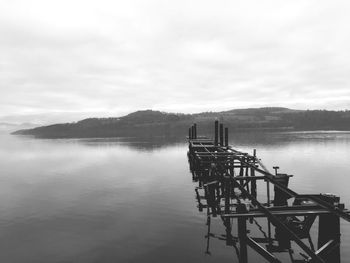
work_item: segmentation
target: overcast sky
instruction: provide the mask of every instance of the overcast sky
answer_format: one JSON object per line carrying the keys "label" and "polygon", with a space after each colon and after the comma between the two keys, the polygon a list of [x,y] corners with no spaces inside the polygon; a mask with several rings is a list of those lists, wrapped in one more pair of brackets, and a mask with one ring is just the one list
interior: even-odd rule
{"label": "overcast sky", "polygon": [[350,1],[319,1],[295,0],[289,1],[207,0],[131,0],[115,1],[63,0],[56,1],[44,0],[0,0],[0,121],[48,123],[77,120],[88,117],[120,116],[142,108],[173,112],[187,112],[216,111],[237,108],[273,106],[282,106],[300,109],[350,109]]}

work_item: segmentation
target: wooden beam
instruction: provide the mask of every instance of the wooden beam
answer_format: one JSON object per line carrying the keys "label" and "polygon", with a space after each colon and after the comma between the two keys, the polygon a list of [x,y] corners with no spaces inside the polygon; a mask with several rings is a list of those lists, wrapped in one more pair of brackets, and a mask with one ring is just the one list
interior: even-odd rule
{"label": "wooden beam", "polygon": [[278,259],[272,254],[265,249],[259,244],[251,238],[247,237],[247,244],[262,256],[267,260],[272,263],[280,263],[282,262]]}

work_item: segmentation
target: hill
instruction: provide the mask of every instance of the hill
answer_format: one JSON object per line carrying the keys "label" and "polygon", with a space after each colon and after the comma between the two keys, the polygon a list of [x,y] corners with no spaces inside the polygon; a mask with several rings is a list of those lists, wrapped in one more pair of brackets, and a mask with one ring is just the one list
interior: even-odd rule
{"label": "hill", "polygon": [[73,123],[58,124],[17,131],[12,134],[19,135],[32,135],[42,138],[72,138],[95,137],[123,137],[127,136],[131,137],[168,136],[185,136],[190,125],[195,122],[201,126],[201,131],[207,132],[211,132],[213,128],[213,120],[218,119],[233,131],[244,130],[350,130],[350,111],[300,110],[294,110],[286,108],[276,107],[259,108],[238,109],[220,112],[206,112],[195,114],[178,114],[149,110],[135,112],[119,118],[89,118]]}

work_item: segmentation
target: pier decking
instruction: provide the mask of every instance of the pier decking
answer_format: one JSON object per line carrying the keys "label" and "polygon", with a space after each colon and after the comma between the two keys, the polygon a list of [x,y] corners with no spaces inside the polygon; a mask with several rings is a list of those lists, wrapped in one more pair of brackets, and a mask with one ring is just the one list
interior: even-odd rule
{"label": "pier decking", "polygon": [[[225,242],[228,246],[232,246],[236,249],[240,263],[249,263],[247,247],[251,247],[269,262],[282,262],[275,253],[287,252],[290,257],[290,262],[340,263],[340,218],[350,222],[349,211],[345,209],[338,196],[330,194],[300,194],[288,188],[289,181],[292,175],[284,174],[278,172],[279,167],[273,167],[274,173],[270,172],[258,158],[255,150],[250,154],[236,150],[228,144],[228,129],[215,120],[214,131],[215,135],[213,139],[197,136],[197,124],[193,125],[189,130],[188,140],[189,144],[188,157],[193,180],[199,184],[195,189],[199,210],[207,212],[208,233],[207,238],[209,247],[210,228],[211,217],[220,217],[226,230]],[[256,223],[265,235],[264,239],[252,237],[247,229],[247,223]],[[318,218],[318,240],[317,248],[313,245],[310,235],[310,229]],[[295,255],[291,245],[293,241],[303,252]],[[238,237],[233,237],[232,232],[233,220],[236,221]],[[266,232],[256,218],[266,218]]]}

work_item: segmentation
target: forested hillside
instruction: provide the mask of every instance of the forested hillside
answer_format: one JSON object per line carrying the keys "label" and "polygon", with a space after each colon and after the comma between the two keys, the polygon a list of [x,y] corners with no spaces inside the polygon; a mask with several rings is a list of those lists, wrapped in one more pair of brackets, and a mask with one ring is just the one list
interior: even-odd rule
{"label": "forested hillside", "polygon": [[190,125],[195,122],[200,126],[202,132],[211,132],[213,128],[213,120],[218,119],[233,131],[250,130],[350,130],[350,111],[342,111],[308,110],[306,111],[275,107],[269,108],[261,108],[239,109],[221,112],[207,112],[195,114],[182,114],[168,113],[157,111],[148,110],[135,112],[125,116],[117,118],[91,118],[73,123],[58,124],[17,131],[13,134],[22,135],[32,135],[43,138],[69,138],[92,137],[159,136],[171,136],[186,135]]}

